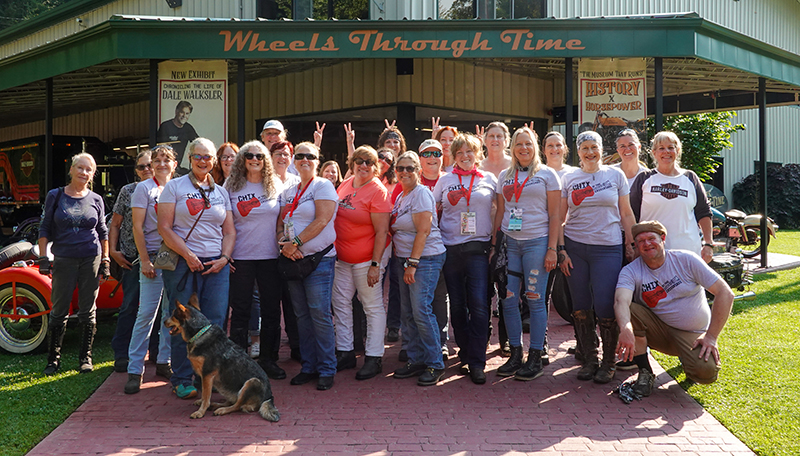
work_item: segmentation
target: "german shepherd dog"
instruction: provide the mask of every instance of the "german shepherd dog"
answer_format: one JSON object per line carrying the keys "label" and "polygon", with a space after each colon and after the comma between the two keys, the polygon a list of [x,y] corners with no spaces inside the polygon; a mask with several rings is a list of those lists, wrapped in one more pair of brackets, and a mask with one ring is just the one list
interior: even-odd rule
{"label": "german shepherd dog", "polygon": [[[255,361],[248,356],[242,349],[227,338],[223,330],[218,325],[212,324],[200,311],[196,294],[191,297],[187,307],[178,302],[173,314],[164,323],[170,330],[170,334],[180,334],[187,343],[187,354],[195,372],[202,381],[202,397],[194,403],[200,408],[189,416],[194,419],[202,418],[208,409],[212,409],[214,415],[223,415],[240,410],[247,412],[258,411],[262,418],[275,422],[279,421],[280,413],[275,406],[268,377]],[[225,397],[226,403],[211,403],[212,386]]]}

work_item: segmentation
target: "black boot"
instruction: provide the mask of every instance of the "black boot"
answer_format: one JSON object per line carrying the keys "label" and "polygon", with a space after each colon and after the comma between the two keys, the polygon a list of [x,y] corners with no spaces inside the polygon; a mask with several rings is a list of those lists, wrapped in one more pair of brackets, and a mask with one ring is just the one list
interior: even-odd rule
{"label": "black boot", "polygon": [[364,364],[361,369],[357,372],[356,377],[357,380],[364,380],[372,378],[376,376],[382,372],[382,357],[365,356],[365,360]]}
{"label": "black boot", "polygon": [[85,323],[81,323],[81,342],[79,356],[79,373],[88,373],[93,371],[92,358],[92,349],[93,341],[96,331],[96,326],[94,322],[89,322]]}
{"label": "black boot", "polygon": [[526,363],[518,370],[516,372],[514,376],[516,380],[527,381],[540,377],[543,373],[542,350],[530,349]]}
{"label": "black boot", "polygon": [[511,354],[509,359],[502,366],[497,369],[497,375],[502,377],[506,377],[514,375],[522,366],[522,346],[511,346]]}
{"label": "black boot", "polygon": [[64,336],[66,328],[66,321],[62,324],[49,327],[48,342],[48,363],[42,374],[45,375],[53,375],[59,370],[60,366],[61,350],[63,343]]}
{"label": "black boot", "polygon": [[577,377],[580,380],[591,380],[596,372],[599,364],[597,357],[598,349],[597,339],[593,314],[592,310],[577,310],[572,313],[577,341],[577,349],[582,355],[584,359],[581,368],[578,372]]}
{"label": "black boot", "polygon": [[603,384],[608,383],[614,378],[616,370],[616,355],[615,351],[619,335],[619,328],[616,322],[615,318],[600,318],[598,320],[602,342],[602,362],[599,368],[593,378],[595,383],[599,383]]}
{"label": "black boot", "polygon": [[337,372],[346,369],[351,369],[356,367],[357,363],[355,353],[354,351],[340,351],[336,350],[337,368]]}

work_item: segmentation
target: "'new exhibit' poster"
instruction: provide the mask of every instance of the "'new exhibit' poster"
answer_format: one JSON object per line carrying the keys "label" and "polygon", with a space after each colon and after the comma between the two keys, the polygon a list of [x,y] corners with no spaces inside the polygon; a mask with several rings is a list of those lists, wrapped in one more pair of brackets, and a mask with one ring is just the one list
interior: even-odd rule
{"label": "'new exhibit' poster", "polygon": [[616,136],[622,129],[631,128],[638,132],[641,142],[645,143],[646,111],[646,61],[642,59],[581,59],[578,67],[579,83],[579,97],[580,131],[593,130],[598,132],[603,138],[605,154],[614,154]]}
{"label": "'new exhibit' poster", "polygon": [[157,144],[171,144],[176,153],[181,175],[190,169],[189,157],[184,153],[187,143],[198,137],[204,137],[219,145],[227,141],[227,64],[223,59],[213,61],[167,61],[159,63],[159,104],[160,122],[157,134]]}

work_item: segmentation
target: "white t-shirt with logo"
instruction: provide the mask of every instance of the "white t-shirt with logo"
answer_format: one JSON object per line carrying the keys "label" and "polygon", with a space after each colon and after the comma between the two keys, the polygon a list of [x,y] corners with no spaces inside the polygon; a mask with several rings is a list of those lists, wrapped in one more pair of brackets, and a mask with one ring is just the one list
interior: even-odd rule
{"label": "white t-shirt with logo", "polygon": [[232,256],[233,260],[255,260],[276,259],[280,255],[276,235],[277,220],[280,214],[279,193],[283,186],[278,179],[274,178],[274,195],[267,195],[261,183],[246,182],[242,189],[235,191],[230,191],[230,200],[237,237]]}
{"label": "white t-shirt with logo", "polygon": [[[493,174],[485,172],[482,178],[475,177],[474,182],[471,175],[461,176],[451,173],[442,176],[438,181],[433,191],[435,202],[442,204],[443,209],[439,225],[443,242],[447,246],[456,245],[473,241],[487,241],[491,240],[493,220],[491,215],[497,181]],[[462,234],[462,213],[474,213],[475,223],[475,234]],[[467,202],[467,194],[469,194],[469,206]],[[467,229],[464,233],[471,233]],[[472,185],[470,192],[470,181]]]}
{"label": "white t-shirt with logo", "polygon": [[707,330],[711,319],[711,312],[705,296],[704,290],[714,285],[721,277],[697,255],[692,252],[680,250],[666,250],[664,265],[654,271],[639,257],[621,270],[616,287],[632,290],[634,302],[647,306],[666,324],[680,330],[701,333]]}
{"label": "white t-shirt with logo", "polygon": [[617,168],[601,165],[599,170],[593,173],[588,173],[577,167],[562,177],[562,198],[566,198],[569,210],[567,221],[564,228],[564,234],[572,240],[583,244],[612,246],[622,244],[619,203],[619,198],[629,193],[627,180],[623,172]]}
{"label": "white t-shirt with logo", "polygon": [[[501,226],[503,233],[517,240],[528,240],[541,238],[549,235],[549,214],[547,204],[547,192],[561,190],[561,183],[555,171],[546,166],[541,166],[533,176],[529,176],[528,171],[517,171],[507,169],[501,172],[497,184],[496,193],[501,195],[504,199],[505,210]],[[518,188],[522,187],[519,199],[517,201],[514,191],[515,181]],[[512,214],[517,218],[521,218],[521,227],[512,223]]]}
{"label": "white t-shirt with logo", "polygon": [[[316,208],[315,201],[332,201],[338,205],[338,196],[331,182],[327,179],[315,176],[304,191],[299,187],[303,184],[299,181],[294,185],[285,188],[279,199],[280,208],[291,207],[299,189],[301,193],[299,203],[290,217],[288,210],[283,219],[285,227],[291,222],[295,236],[299,235],[316,219]],[[304,243],[299,249],[304,256],[320,252],[336,241],[334,222],[336,215],[336,209],[334,209],[332,218],[318,235]],[[330,257],[336,255],[336,250],[334,246],[325,256]]]}
{"label": "white t-shirt with logo", "polygon": [[187,247],[197,256],[203,258],[215,257],[221,255],[223,234],[221,229],[227,214],[231,209],[228,193],[222,186],[215,185],[214,190],[209,192],[208,187],[204,187],[208,196],[211,207],[206,209],[200,217],[204,204],[200,191],[195,188],[188,175],[170,180],[165,186],[158,200],[159,204],[168,203],[175,204],[175,212],[173,224],[173,229],[181,238],[185,238],[200,215],[199,221],[186,242]]}
{"label": "white t-shirt with logo", "polygon": [[395,201],[391,216],[390,226],[394,232],[392,240],[396,256],[403,258],[407,258],[411,256],[414,240],[417,234],[417,230],[413,222],[412,215],[423,212],[431,212],[432,218],[430,233],[427,237],[423,251],[420,256],[432,256],[446,252],[438,225],[435,201],[432,193],[425,185],[417,184],[407,196],[401,192]]}

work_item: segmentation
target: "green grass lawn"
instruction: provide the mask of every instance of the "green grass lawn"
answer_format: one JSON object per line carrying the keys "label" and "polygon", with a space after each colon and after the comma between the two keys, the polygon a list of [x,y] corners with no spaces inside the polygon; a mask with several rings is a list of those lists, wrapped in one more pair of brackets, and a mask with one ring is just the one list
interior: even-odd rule
{"label": "green grass lawn", "polygon": [[[686,380],[677,358],[653,352],[657,360],[681,385],[693,397],[739,438],[759,455],[796,455],[800,453],[800,386],[796,377],[800,371],[800,351],[796,350],[800,331],[800,269],[757,275],[751,288],[756,294],[756,299],[751,301],[736,301],[732,314],[720,338],[720,349],[723,366],[718,381],[710,385],[698,385]],[[778,239],[770,242],[770,252],[800,255],[800,231],[778,231]]]}
{"label": "green grass lawn", "polygon": [[98,321],[98,330],[95,340],[93,353],[95,371],[87,374],[79,374],[77,358],[80,330],[77,324],[70,324],[65,337],[61,371],[50,378],[40,375],[46,364],[47,353],[16,355],[0,351],[0,414],[3,424],[3,431],[0,435],[0,456],[19,456],[25,454],[59,425],[97,389],[113,371],[113,354],[110,345],[116,322],[115,318]]}

